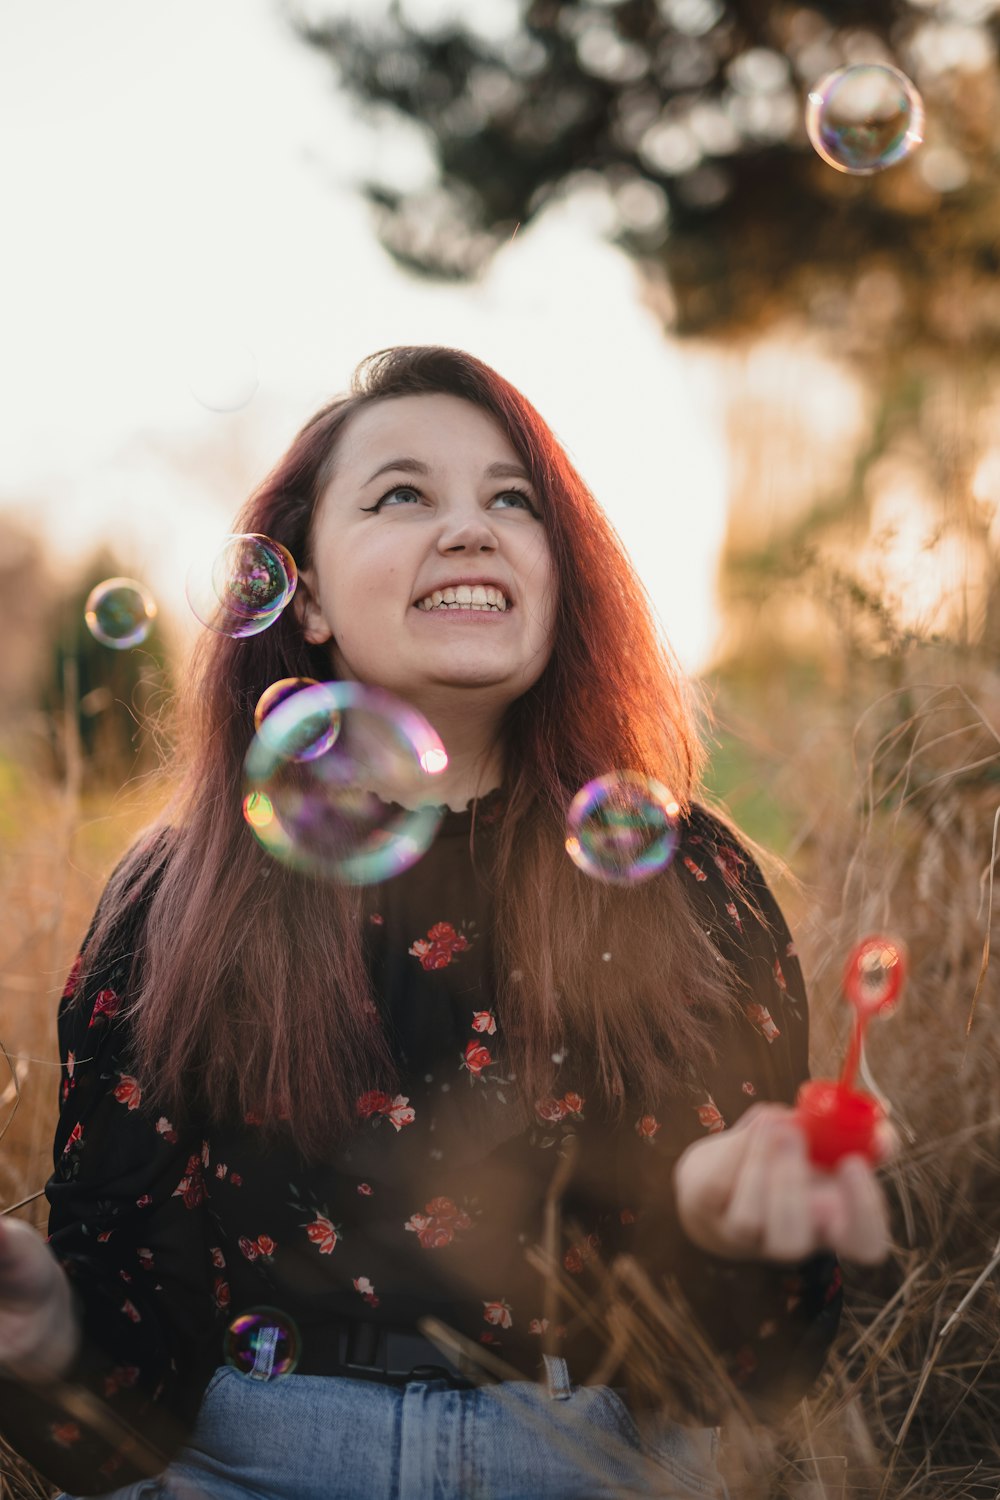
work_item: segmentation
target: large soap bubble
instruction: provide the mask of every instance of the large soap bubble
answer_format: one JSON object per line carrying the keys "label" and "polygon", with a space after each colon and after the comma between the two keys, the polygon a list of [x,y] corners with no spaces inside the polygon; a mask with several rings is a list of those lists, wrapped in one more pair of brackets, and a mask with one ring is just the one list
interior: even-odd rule
{"label": "large soap bubble", "polygon": [[114,649],[123,650],[139,645],[148,637],[157,613],[157,606],[152,596],[142,583],[132,578],[117,576],[102,581],[91,590],[84,607],[85,622],[92,635],[101,643]]}
{"label": "large soap bubble", "polygon": [[[306,760],[316,758],[330,748],[339,733],[340,716],[333,704],[325,703],[320,705],[313,716],[303,715],[300,721],[301,739],[297,746],[285,730],[274,748],[296,760]],[[271,732],[270,727],[264,728],[265,722],[276,707],[295,693],[306,687],[319,685],[316,678],[290,677],[276,680],[261,694],[256,705],[254,717],[255,729],[266,738]]]}
{"label": "large soap bubble", "polygon": [[197,558],[187,572],[186,593],[190,607],[201,623],[222,634],[242,638],[258,634],[274,622],[291,599],[297,584],[297,568],[291,553],[281,544],[262,534],[233,534],[226,537],[214,552]]}
{"label": "large soap bubble", "polygon": [[[411,866],[426,852],[440,824],[444,809],[436,803],[435,775],[447,767],[447,753],[430,723],[408,704],[381,689],[354,682],[327,682],[301,688],[267,713],[247,753],[243,815],[261,844],[276,858],[296,868],[359,885],[378,883]],[[303,758],[302,748],[316,745],[317,726],[329,725],[334,715],[339,717],[337,733],[323,753]]]}
{"label": "large soap bubble", "polygon": [[260,1306],[249,1309],[235,1317],[228,1326],[224,1341],[224,1356],[227,1364],[247,1378],[263,1381],[272,1381],[292,1373],[297,1366],[301,1351],[301,1337],[295,1322],[286,1314],[273,1307]]}
{"label": "large soap bubble", "polygon": [[822,158],[839,171],[855,175],[869,175],[895,165],[913,152],[923,141],[924,105],[917,89],[905,74],[890,65],[870,63],[847,66],[824,77],[809,93],[806,114],[806,128],[811,143]]}
{"label": "large soap bubble", "polygon": [[588,782],[577,794],[569,807],[565,847],[573,862],[588,875],[608,883],[630,885],[649,878],[666,867],[674,855],[678,840],[679,806],[670,792],[657,780],[631,771],[612,772]]}

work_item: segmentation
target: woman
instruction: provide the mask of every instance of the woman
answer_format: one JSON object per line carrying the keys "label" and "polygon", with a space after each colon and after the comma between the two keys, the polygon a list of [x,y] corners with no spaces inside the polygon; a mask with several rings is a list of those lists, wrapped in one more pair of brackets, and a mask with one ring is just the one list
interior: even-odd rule
{"label": "woman", "polygon": [[[511,385],[468,354],[433,347],[388,349],[362,363],[351,390],[308,422],[237,522],[288,547],[301,569],[293,605],[252,638],[206,635],[191,684],[187,780],[158,827],[127,856],[109,883],[61,1006],[62,1085],[48,1248],[22,1224],[7,1224],[0,1239],[0,1346],[8,1376],[1,1409],[6,1436],[71,1494],[242,1496],[569,1496],[718,1493],[713,1441],[727,1386],[764,1417],[798,1399],[819,1371],[838,1318],[837,1252],[872,1261],[886,1253],[885,1207],[868,1165],[854,1157],[833,1174],[811,1169],[789,1107],[807,1068],[807,1014],[801,974],[786,927],[756,865],[733,833],[695,801],[702,758],[682,689],[658,642],[646,599],[608,523],[541,417]],[[273,862],[242,817],[243,767],[260,693],[286,676],[352,680],[387,689],[424,713],[446,744],[439,835],[421,860],[396,878],[359,890]],[[626,768],[665,782],[681,807],[679,851],[663,874],[627,887],[588,878],[565,855],[566,806],[595,775]],[[651,1308],[693,1307],[709,1383],[661,1321],[649,1340]],[[249,1378],[223,1359],[223,1338],[234,1317],[262,1307]],[[299,1335],[295,1372],[277,1377]],[[636,1339],[619,1337],[638,1304]]]}

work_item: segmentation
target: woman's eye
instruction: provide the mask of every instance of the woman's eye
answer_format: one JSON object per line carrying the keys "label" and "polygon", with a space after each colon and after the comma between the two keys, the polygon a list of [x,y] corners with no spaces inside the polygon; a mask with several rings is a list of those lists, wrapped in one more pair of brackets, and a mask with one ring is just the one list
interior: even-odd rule
{"label": "woman's eye", "polygon": [[419,492],[408,486],[398,486],[384,495],[378,503],[380,506],[390,501],[395,497],[399,495],[409,495],[419,500]]}

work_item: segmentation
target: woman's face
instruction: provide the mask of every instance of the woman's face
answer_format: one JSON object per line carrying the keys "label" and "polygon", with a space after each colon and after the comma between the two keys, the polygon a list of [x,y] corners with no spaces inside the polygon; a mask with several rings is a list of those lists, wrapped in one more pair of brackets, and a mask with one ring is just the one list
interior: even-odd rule
{"label": "woman's face", "polygon": [[517,453],[492,416],[472,403],[446,393],[386,398],[363,408],[350,420],[340,440],[333,477],[319,501],[312,528],[312,565],[303,572],[299,610],[309,642],[329,643],[334,676],[385,687],[419,706],[450,700],[450,689],[463,689],[478,708],[500,709],[526,691],[540,676],[551,654],[556,602],[556,576],[535,493]]}

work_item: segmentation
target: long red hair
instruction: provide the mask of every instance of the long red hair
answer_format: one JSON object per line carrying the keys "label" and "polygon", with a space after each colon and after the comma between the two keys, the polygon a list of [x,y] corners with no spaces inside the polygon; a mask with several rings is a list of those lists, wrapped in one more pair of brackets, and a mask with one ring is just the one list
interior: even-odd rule
{"label": "long red hair", "polygon": [[[309,567],[311,524],[341,436],[354,414],[373,401],[421,393],[457,394],[491,413],[522,459],[536,488],[559,583],[554,650],[537,684],[509,706],[503,725],[506,800],[493,875],[497,1005],[526,1100],[549,1092],[553,1051],[567,1035],[593,1063],[594,1085],[613,1111],[628,1097],[649,1102],[679,1078],[679,1058],[703,1055],[709,1044],[705,1016],[728,1003],[726,975],[673,870],[628,890],[587,879],[564,854],[566,809],[575,792],[595,775],[626,768],[659,778],[685,809],[697,791],[703,755],[686,684],[657,631],[649,601],[610,523],[539,413],[509,382],[466,352],[435,346],[389,348],[362,361],[346,394],[314,414],[241,511],[234,530],[265,534],[286,545],[301,567]],[[186,772],[181,789],[149,837],[129,853],[110,885],[84,956],[83,973],[148,883],[148,909],[133,966],[134,1065],[150,1102],[183,1118],[188,1108],[222,1119],[252,1111],[283,1119],[304,1154],[321,1154],[353,1127],[357,1095],[395,1082],[394,1064],[372,1003],[363,952],[360,892],[277,864],[260,848],[242,817],[244,769],[257,699],[270,682],[289,676],[330,677],[326,651],[306,642],[294,609],[288,607],[268,630],[243,640],[205,631],[187,677],[178,747]]]}

